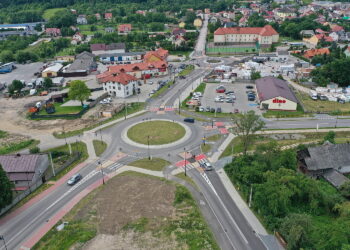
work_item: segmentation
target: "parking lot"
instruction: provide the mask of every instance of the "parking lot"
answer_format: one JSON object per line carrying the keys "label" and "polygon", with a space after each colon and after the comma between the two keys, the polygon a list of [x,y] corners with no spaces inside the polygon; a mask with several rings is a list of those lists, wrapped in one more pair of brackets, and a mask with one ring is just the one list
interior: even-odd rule
{"label": "parking lot", "polygon": [[[239,112],[246,112],[250,110],[254,110],[255,112],[259,114],[261,113],[259,109],[256,101],[249,101],[247,96],[246,91],[251,90],[246,88],[246,86],[250,85],[255,87],[254,84],[240,83],[227,84],[211,83],[207,83],[205,91],[201,100],[201,105],[205,108],[208,106],[216,109],[219,107],[221,108],[223,113],[227,113],[234,112],[234,109],[238,109]],[[226,91],[234,91],[236,99],[233,103],[226,103],[226,101],[222,102],[215,102],[215,98],[221,95],[226,98],[225,93],[216,93],[216,88],[222,84],[226,89]]]}
{"label": "parking lot", "polygon": [[2,74],[0,74],[0,82],[2,83],[6,83],[7,85],[11,84],[13,80],[23,80],[28,81],[34,78],[38,78],[33,74],[40,71],[40,69],[44,64],[41,62],[35,62],[37,63],[23,64],[14,64],[17,68],[12,71],[13,72]]}

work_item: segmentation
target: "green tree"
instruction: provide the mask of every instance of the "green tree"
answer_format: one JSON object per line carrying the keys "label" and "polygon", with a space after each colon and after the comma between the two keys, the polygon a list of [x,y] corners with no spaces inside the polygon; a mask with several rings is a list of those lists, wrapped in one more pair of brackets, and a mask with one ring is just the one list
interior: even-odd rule
{"label": "green tree", "polygon": [[69,98],[73,100],[77,100],[80,101],[82,106],[83,106],[83,101],[84,101],[89,98],[89,97],[91,93],[90,89],[86,86],[85,82],[84,82],[80,80],[75,80],[70,83],[70,88],[68,94]]}
{"label": "green tree", "polygon": [[277,78],[283,80],[284,80],[283,76],[280,74],[279,74]]}
{"label": "green tree", "polygon": [[23,83],[19,80],[13,80],[11,85],[9,87],[9,91],[12,96],[15,92],[20,92],[23,87],[24,87]]}
{"label": "green tree", "polygon": [[5,207],[11,203],[13,198],[12,193],[13,183],[10,181],[1,165],[0,166],[0,209],[4,208]]}
{"label": "green tree", "polygon": [[251,80],[256,80],[262,77],[261,76],[261,75],[259,71],[252,70],[251,73]]}
{"label": "green tree", "polygon": [[51,79],[47,77],[44,79],[43,86],[45,90],[46,88],[46,90],[52,87],[53,85],[53,83]]}
{"label": "green tree", "polygon": [[294,250],[298,250],[310,246],[310,238],[311,226],[312,222],[310,216],[306,214],[290,214],[284,218],[279,230],[284,237],[288,243],[288,249]]}
{"label": "green tree", "polygon": [[267,23],[264,18],[260,15],[258,14],[260,13],[254,13],[249,17],[248,22],[248,26],[251,27],[262,27],[266,25]]}
{"label": "green tree", "polygon": [[248,149],[253,143],[254,139],[254,135],[255,133],[263,128],[265,124],[260,118],[258,115],[256,115],[254,111],[249,111],[239,116],[234,116],[232,120],[233,120],[234,125],[233,132],[235,135],[240,136],[243,146],[243,153],[246,154]]}
{"label": "green tree", "polygon": [[7,62],[9,62],[14,61],[14,57],[13,53],[9,50],[3,50],[0,54],[0,61],[4,63]]}
{"label": "green tree", "polygon": [[341,194],[345,197],[350,198],[350,181],[349,181],[345,182],[345,183],[341,185],[339,189]]}
{"label": "green tree", "polygon": [[336,136],[335,132],[331,130],[332,131],[327,131],[329,132],[325,135],[324,140],[325,143],[327,141],[334,144],[335,142],[335,136]]}

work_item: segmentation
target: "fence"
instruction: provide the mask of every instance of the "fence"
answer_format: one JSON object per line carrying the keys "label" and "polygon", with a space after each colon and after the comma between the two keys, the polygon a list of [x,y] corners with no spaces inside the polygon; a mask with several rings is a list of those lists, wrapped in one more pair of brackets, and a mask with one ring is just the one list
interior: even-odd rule
{"label": "fence", "polygon": [[[59,174],[61,172],[66,168],[72,164],[75,161],[81,157],[81,152],[73,152],[72,157],[69,158],[63,165],[56,169],[55,167],[55,175]],[[49,167],[46,172],[45,175],[45,177],[47,180],[53,177],[52,167]]]}
{"label": "fence", "polygon": [[108,98],[108,94],[107,92],[103,94],[94,101],[89,104],[90,109],[91,108],[95,106],[95,105],[99,103],[99,101],[100,101],[106,98],[107,96]]}
{"label": "fence", "polygon": [[7,212],[9,210],[26,197],[33,192],[39,187],[43,184],[42,179],[39,179],[37,182],[32,184],[28,189],[24,191],[19,195],[14,198],[11,204],[0,210],[0,216]]}

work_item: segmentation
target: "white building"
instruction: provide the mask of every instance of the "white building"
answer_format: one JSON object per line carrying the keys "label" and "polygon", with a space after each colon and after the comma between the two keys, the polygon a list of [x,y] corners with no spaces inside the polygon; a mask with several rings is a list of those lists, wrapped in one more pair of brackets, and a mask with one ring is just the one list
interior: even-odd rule
{"label": "white building", "polygon": [[260,109],[271,110],[297,111],[297,107],[298,101],[291,89],[289,87],[287,82],[283,80],[274,77],[268,76],[259,79],[255,81],[258,95],[257,94],[260,104]]}
{"label": "white building", "polygon": [[124,73],[116,73],[104,78],[101,82],[103,86],[104,91],[108,93],[109,95],[124,98],[128,97],[136,93],[137,89],[137,78],[131,75]]}
{"label": "white building", "polygon": [[79,15],[77,18],[77,24],[79,24],[83,25],[88,24],[88,22],[85,15]]}

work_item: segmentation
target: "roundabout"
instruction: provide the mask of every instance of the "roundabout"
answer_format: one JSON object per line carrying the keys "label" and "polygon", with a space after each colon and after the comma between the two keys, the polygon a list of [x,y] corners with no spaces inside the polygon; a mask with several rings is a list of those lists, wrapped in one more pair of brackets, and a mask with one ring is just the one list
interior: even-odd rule
{"label": "roundabout", "polygon": [[186,125],[177,121],[164,119],[155,119],[157,120],[145,121],[141,121],[130,125],[124,129],[121,136],[123,141],[130,145],[135,146],[141,148],[148,148],[159,149],[171,147],[175,146],[184,142],[188,140],[192,133],[190,128]]}

